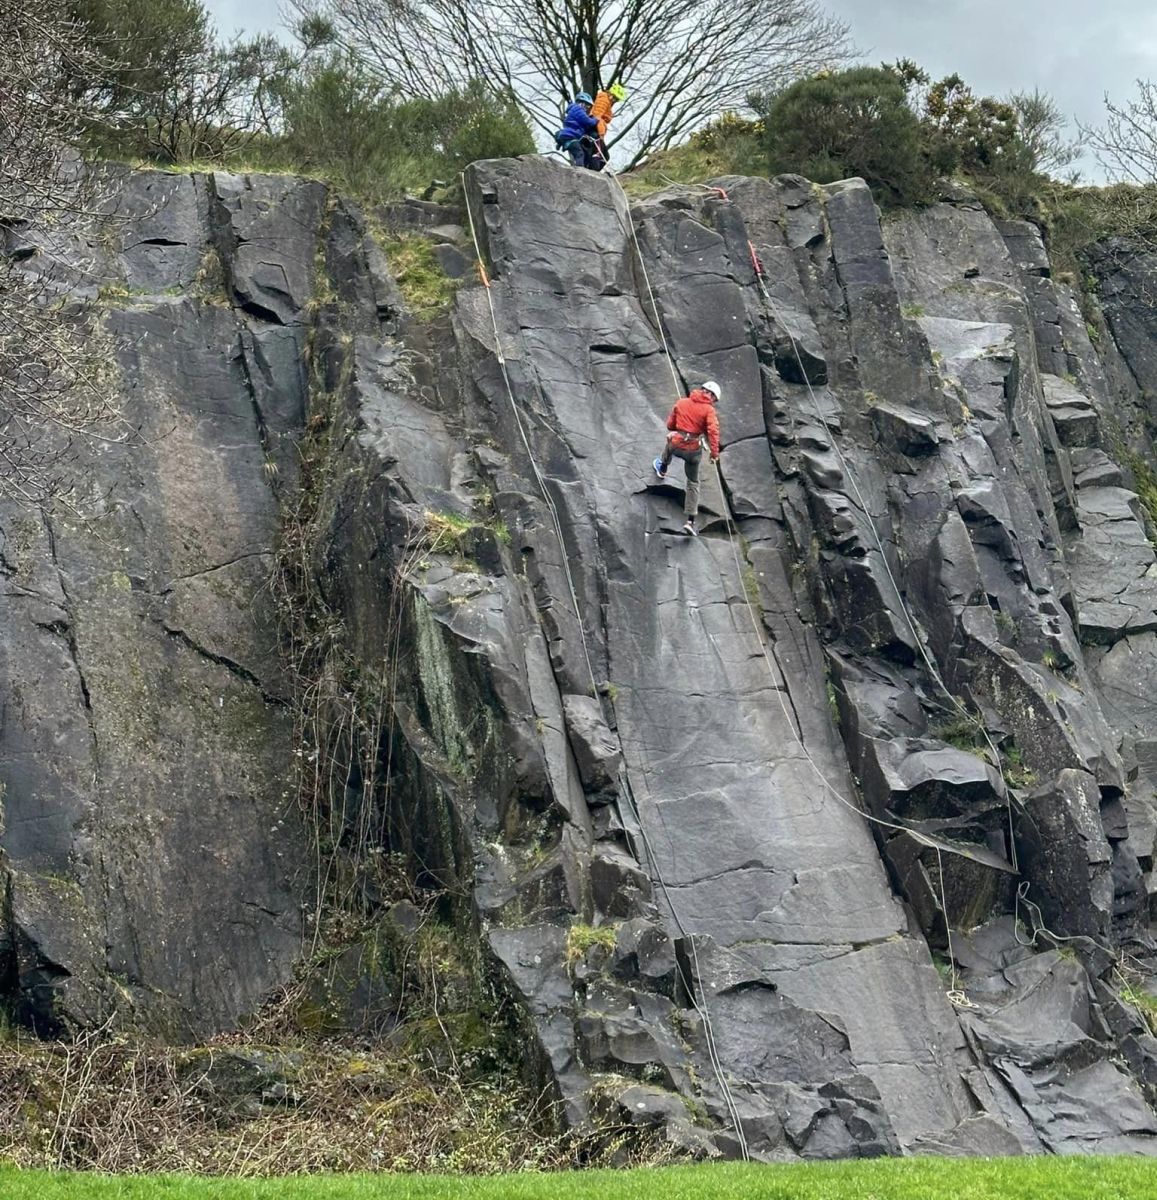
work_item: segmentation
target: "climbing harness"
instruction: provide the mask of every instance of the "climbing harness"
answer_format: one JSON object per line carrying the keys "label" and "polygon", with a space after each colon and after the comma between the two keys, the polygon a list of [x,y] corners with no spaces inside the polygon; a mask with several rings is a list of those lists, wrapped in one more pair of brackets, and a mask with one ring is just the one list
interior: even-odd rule
{"label": "climbing harness", "polygon": [[[649,864],[659,884],[674,921],[690,951],[692,979],[686,979],[677,957],[677,966],[686,991],[702,1021],[708,1057],[718,1082],[743,1159],[749,1162],[750,1154],[742,1124],[719,1054],[693,937],[689,935],[679,915],[651,844],[637,802],[624,761],[619,767],[618,780],[643,844]],[[509,375],[493,298],[491,281],[484,265],[472,209],[467,198],[466,209],[480,277],[485,289],[495,340],[495,353],[500,366],[511,410],[538,487],[549,509],[554,533],[559,543],[562,564],[594,695],[600,694],[585,634],[582,616],[557,509],[535,460]],[[465,191],[465,175],[460,176]]]}

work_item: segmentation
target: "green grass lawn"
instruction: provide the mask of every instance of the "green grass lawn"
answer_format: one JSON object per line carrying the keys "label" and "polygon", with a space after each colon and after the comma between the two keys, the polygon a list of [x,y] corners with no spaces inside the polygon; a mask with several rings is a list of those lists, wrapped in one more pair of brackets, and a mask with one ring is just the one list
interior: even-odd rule
{"label": "green grass lawn", "polygon": [[758,1167],[727,1164],[647,1170],[456,1178],[392,1175],[336,1177],[295,1177],[265,1180],[226,1180],[147,1176],[113,1177],[0,1170],[0,1200],[308,1200],[518,1200],[806,1200],[1125,1200],[1157,1198],[1157,1162],[1117,1158],[1043,1158],[980,1160],[916,1159]]}

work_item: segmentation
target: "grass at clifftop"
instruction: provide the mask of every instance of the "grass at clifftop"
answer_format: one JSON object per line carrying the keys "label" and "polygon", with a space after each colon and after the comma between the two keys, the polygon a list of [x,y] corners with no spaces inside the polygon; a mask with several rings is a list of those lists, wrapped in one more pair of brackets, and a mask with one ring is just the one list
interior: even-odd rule
{"label": "grass at clifftop", "polygon": [[0,1195],[6,1200],[245,1200],[533,1200],[789,1200],[1133,1200],[1157,1195],[1157,1164],[1139,1159],[1074,1157],[1064,1158],[966,1160],[914,1159],[764,1167],[724,1164],[662,1169],[456,1178],[395,1175],[247,1180],[194,1179],[149,1176],[115,1177],[0,1171]]}

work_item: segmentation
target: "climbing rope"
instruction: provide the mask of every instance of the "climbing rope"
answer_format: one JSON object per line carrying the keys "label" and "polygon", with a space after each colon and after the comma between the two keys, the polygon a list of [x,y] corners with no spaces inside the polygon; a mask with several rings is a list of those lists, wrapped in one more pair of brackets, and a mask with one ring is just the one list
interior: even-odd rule
{"label": "climbing rope", "polygon": [[[693,980],[686,979],[677,958],[677,967],[694,1008],[702,1020],[709,1061],[716,1076],[744,1161],[750,1161],[750,1153],[740,1117],[719,1054],[693,937],[689,935],[680,917],[649,838],[636,801],[625,760],[619,770],[620,784],[643,842],[648,861],[678,928],[691,953]],[[579,630],[594,695],[598,695],[598,686],[585,632],[558,512],[535,459],[509,374],[493,299],[491,281],[485,266],[471,206],[467,198],[466,208],[480,279],[485,289],[495,340],[495,351],[501,370],[510,407],[538,487],[550,511],[553,529],[558,542],[572,607]],[[460,176],[465,194],[466,189],[464,173]],[[528,355],[527,362],[533,375],[533,367]],[[672,374],[678,387],[678,381],[672,365]]]}
{"label": "climbing rope", "polygon": [[[510,405],[526,454],[539,489],[548,508],[554,532],[559,544],[561,562],[579,632],[583,654],[589,674],[593,695],[598,696],[598,685],[586,635],[558,510],[536,462],[514,392],[501,342],[501,335],[493,300],[491,282],[483,261],[471,207],[467,199],[466,209],[480,277],[484,287],[495,337],[495,354],[500,367]],[[465,177],[463,172],[460,176],[465,196]]]}
{"label": "climbing rope", "polygon": [[[792,738],[824,787],[833,798],[847,809],[875,825],[905,833],[918,843],[936,851],[940,870],[940,896],[929,886],[945,921],[948,956],[952,973],[952,986],[948,994],[953,1003],[967,1007],[970,1003],[958,987],[951,926],[946,906],[946,894],[943,881],[942,850],[976,861],[974,857],[962,849],[946,847],[906,824],[887,820],[867,812],[847,799],[829,779],[806,745],[788,707],[784,694],[787,684],[787,675],[777,663],[774,649],[765,638],[752,601],[744,589],[743,600],[780,706]],[[605,171],[615,182],[628,205],[626,224],[634,249],[654,317],[655,327],[671,372],[677,396],[684,390],[676,374],[672,355],[633,222],[629,214],[629,199],[614,171]],[[855,488],[857,497],[875,537],[887,570],[887,562],[870,513],[841,454],[841,461]],[[724,519],[738,580],[742,580],[742,571],[737,544],[730,519]],[[918,645],[923,648],[894,577],[888,568],[888,575]],[[780,320],[792,343],[803,378],[807,381],[796,340],[787,326]],[[720,493],[726,500],[726,493],[719,463],[714,462]],[[729,199],[724,189],[698,185],[717,194],[724,200]],[[808,381],[808,390],[823,421],[818,402]],[[757,271],[757,277],[763,287],[761,272]],[[749,247],[754,258],[754,249],[749,241]]]}
{"label": "climbing rope", "polygon": [[[1018,944],[1027,947],[1034,947],[1038,937],[1042,935],[1055,942],[1079,941],[1083,935],[1060,935],[1048,928],[1044,923],[1042,914],[1038,905],[1028,899],[1029,881],[1023,881],[1017,888],[1014,900],[1014,937]],[[1021,921],[1020,912],[1021,904],[1028,910],[1032,921],[1032,934],[1028,941],[1022,941],[1019,932]]]}
{"label": "climbing rope", "polygon": [[1010,863],[1014,871],[1019,871],[1015,840],[1014,821],[1009,788],[1001,763],[1001,757],[982,719],[971,712],[947,686],[936,664],[929,654],[892,570],[879,531],[836,437],[825,416],[803,364],[797,340],[782,317],[766,285],[763,266],[750,239],[748,246],[757,283],[764,302],[775,322],[787,332],[799,372],[805,383],[813,408],[838,459],[843,475],[849,482],[870,529],[886,575],[917,649],[935,683],[959,713],[980,733],[992,755],[992,764],[1001,777],[1008,823]]}

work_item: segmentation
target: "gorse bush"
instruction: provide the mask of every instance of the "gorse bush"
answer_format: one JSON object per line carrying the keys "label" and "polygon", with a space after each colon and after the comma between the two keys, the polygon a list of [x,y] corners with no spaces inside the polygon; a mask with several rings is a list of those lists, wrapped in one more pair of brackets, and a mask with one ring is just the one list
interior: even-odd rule
{"label": "gorse bush", "polygon": [[533,137],[517,109],[477,83],[435,99],[399,100],[353,59],[341,52],[335,52],[283,83],[278,90],[284,128],[280,143],[286,162],[296,168],[327,176],[346,190],[365,199],[384,199],[407,188],[420,189],[435,179],[450,181],[473,159],[511,156],[534,151]]}
{"label": "gorse bush", "polygon": [[909,104],[906,83],[896,72],[887,68],[861,67],[799,81],[770,100],[762,121],[770,173],[798,173],[822,183],[859,175],[890,204],[909,204],[930,198],[932,174],[922,138],[921,122]]}
{"label": "gorse bush", "polygon": [[529,128],[520,110],[509,98],[497,99],[482,92],[478,85],[463,92],[452,93],[437,103],[447,109],[445,130],[441,137],[441,158],[445,170],[456,175],[474,160],[517,156],[535,152],[536,148]]}
{"label": "gorse bush", "polygon": [[1017,113],[1010,103],[987,97],[977,98],[959,75],[954,74],[929,85],[927,74],[910,63],[904,62],[887,69],[903,80],[907,88],[918,91],[925,87],[920,115],[923,147],[933,170],[946,175],[961,170],[967,173],[997,173],[1031,169],[1028,147],[1020,140]]}
{"label": "gorse bush", "polygon": [[956,73],[935,82],[917,65],[905,59],[895,64],[826,73],[801,81],[773,96],[752,98],[762,113],[768,166],[773,173],[796,172],[822,183],[853,175],[863,177],[884,205],[922,204],[934,198],[937,178],[959,175],[971,182],[992,206],[1008,212],[1023,212],[1048,181],[1043,171],[1069,165],[1076,151],[1059,135],[1064,119],[1050,99],[1038,92],[1018,94],[1006,100],[977,96]]}
{"label": "gorse bush", "polygon": [[408,161],[409,149],[397,126],[395,107],[381,85],[364,73],[357,64],[335,53],[306,73],[282,83],[279,90],[284,128],[279,148],[286,161],[304,171],[329,175],[352,193],[374,198],[389,191],[389,180],[407,173],[412,164]]}
{"label": "gorse bush", "polygon": [[761,139],[765,133],[762,120],[749,120],[734,112],[725,112],[717,119],[693,134],[689,141],[692,147],[708,151],[732,151],[738,146],[754,143]]}

